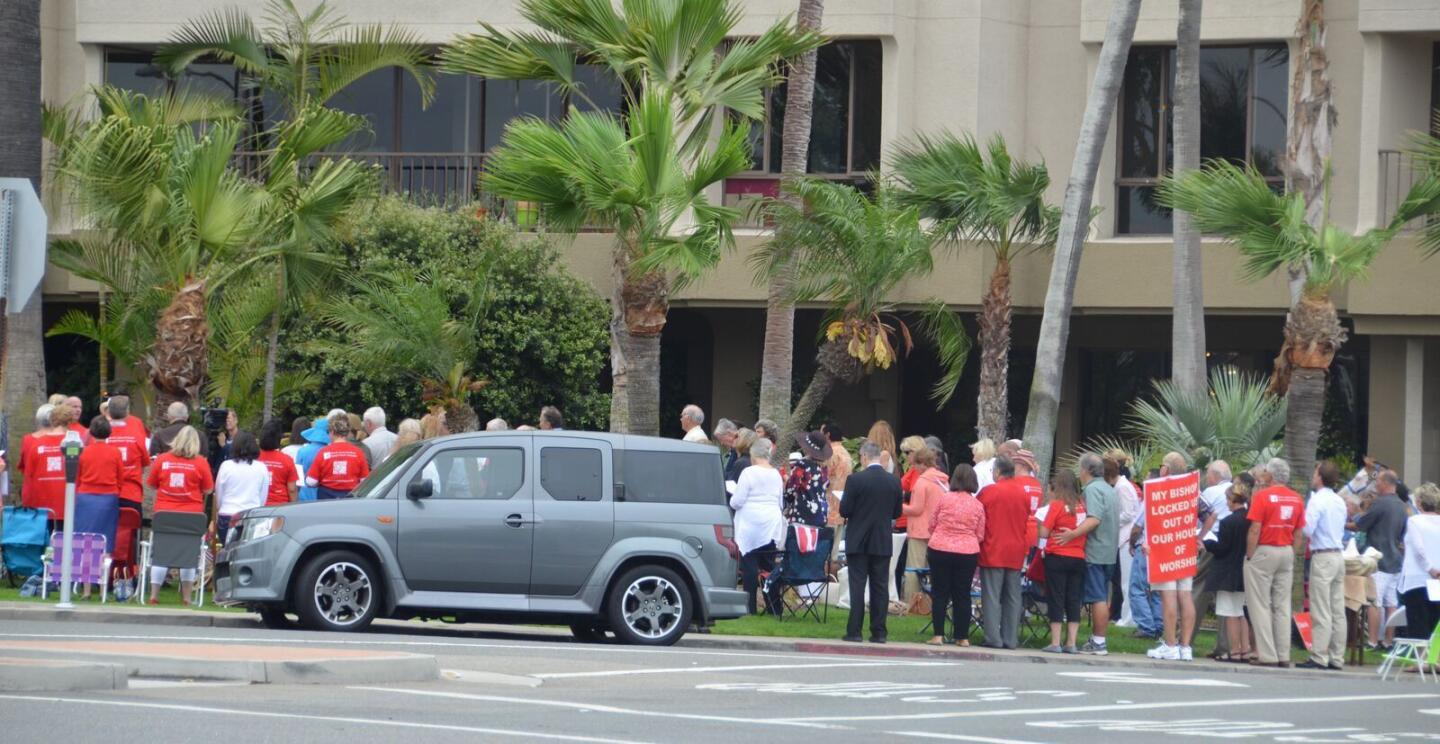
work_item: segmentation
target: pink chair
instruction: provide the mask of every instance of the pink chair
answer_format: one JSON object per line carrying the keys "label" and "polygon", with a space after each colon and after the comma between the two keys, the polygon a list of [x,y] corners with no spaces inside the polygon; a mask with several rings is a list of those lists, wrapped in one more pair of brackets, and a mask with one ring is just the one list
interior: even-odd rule
{"label": "pink chair", "polygon": [[[108,580],[112,561],[104,534],[81,532],[72,534],[72,564],[71,581],[77,584],[101,584],[102,604],[108,600]],[[44,564],[44,580],[42,584],[42,598],[48,598],[48,584],[61,581],[64,531],[57,531],[51,535],[51,548]]]}

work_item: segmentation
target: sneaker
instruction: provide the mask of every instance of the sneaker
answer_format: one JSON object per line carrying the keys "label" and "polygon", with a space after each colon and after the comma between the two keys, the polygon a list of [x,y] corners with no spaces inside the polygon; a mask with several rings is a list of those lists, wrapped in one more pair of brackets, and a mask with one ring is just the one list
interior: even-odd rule
{"label": "sneaker", "polygon": [[1097,644],[1093,639],[1086,642],[1080,650],[1080,653],[1092,655],[1104,656],[1108,655],[1107,645],[1103,643]]}
{"label": "sneaker", "polygon": [[1042,649],[1043,652],[1052,653],[1063,653],[1064,649],[1058,645],[1049,645]]}
{"label": "sneaker", "polygon": [[1179,647],[1171,646],[1162,642],[1160,645],[1147,651],[1147,657],[1160,660],[1178,660],[1182,657]]}
{"label": "sneaker", "polygon": [[1193,650],[1191,646],[1180,646],[1180,660],[1185,661],[1194,661]]}

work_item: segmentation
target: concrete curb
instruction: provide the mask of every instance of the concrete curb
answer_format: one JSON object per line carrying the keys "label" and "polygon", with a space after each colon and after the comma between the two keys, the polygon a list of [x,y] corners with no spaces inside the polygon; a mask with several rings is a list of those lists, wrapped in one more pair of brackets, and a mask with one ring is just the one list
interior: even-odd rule
{"label": "concrete curb", "polygon": [[130,653],[119,651],[68,649],[63,650],[15,648],[5,652],[24,660],[47,662],[80,662],[93,666],[107,666],[122,670],[124,678],[135,676],[248,682],[254,684],[325,684],[329,685],[382,684],[436,680],[440,678],[439,664],[435,657],[416,654],[387,654],[383,656],[301,660],[275,660],[253,659],[226,660]]}
{"label": "concrete curb", "polygon": [[0,691],[60,692],[125,689],[128,685],[128,676],[122,664],[49,659],[15,658],[0,657]]}
{"label": "concrete curb", "polygon": [[127,624],[149,624],[184,627],[251,628],[261,627],[257,616],[250,614],[208,612],[204,611],[151,609],[140,608],[78,607],[72,610],[64,610],[44,605],[35,606],[12,602],[0,604],[0,620],[30,621],[35,622],[68,621]]}

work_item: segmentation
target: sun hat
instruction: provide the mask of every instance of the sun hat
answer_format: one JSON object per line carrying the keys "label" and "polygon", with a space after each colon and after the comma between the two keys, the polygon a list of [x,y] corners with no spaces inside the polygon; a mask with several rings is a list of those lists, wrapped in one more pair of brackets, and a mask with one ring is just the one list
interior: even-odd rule
{"label": "sun hat", "polygon": [[1038,467],[1034,454],[1029,450],[1025,449],[1021,449],[1013,456],[1012,461],[1016,463],[1024,464],[1032,474],[1037,473]]}
{"label": "sun hat", "polygon": [[320,418],[313,422],[310,428],[302,432],[302,437],[308,442],[320,444],[330,444],[329,429],[329,421],[325,418]]}
{"label": "sun hat", "polygon": [[827,436],[820,429],[806,433],[800,433],[796,435],[796,442],[806,457],[819,461],[826,461],[832,456],[833,452],[831,444]]}

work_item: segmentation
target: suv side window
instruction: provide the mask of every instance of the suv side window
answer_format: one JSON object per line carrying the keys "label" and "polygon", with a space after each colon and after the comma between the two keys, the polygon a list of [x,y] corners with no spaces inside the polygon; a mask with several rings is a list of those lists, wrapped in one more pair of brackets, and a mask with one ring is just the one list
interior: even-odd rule
{"label": "suv side window", "polygon": [[423,467],[414,480],[430,480],[433,489],[431,499],[467,499],[508,500],[519,491],[524,482],[524,451],[517,448],[487,448],[442,451]]}
{"label": "suv side window", "polygon": [[542,488],[556,501],[600,501],[603,494],[602,480],[603,476],[602,455],[600,449],[557,447],[543,447],[541,451],[540,479]]}
{"label": "suv side window", "polygon": [[623,476],[620,480],[625,484],[625,501],[637,503],[666,503],[677,504],[722,505],[727,504],[719,456],[712,454],[631,450],[627,450],[616,458],[623,461]]}

